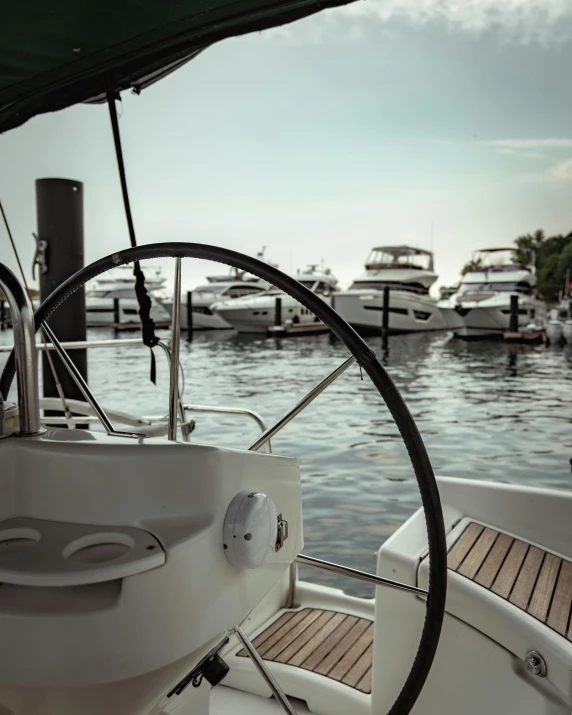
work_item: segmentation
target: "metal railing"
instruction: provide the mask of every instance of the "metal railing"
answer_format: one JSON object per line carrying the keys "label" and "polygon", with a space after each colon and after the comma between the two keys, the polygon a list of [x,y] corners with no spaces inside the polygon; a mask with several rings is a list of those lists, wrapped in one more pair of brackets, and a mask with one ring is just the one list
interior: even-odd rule
{"label": "metal railing", "polygon": [[14,334],[15,353],[20,421],[20,435],[33,435],[41,432],[37,362],[33,307],[28,295],[14,274],[4,265],[0,263],[0,286],[10,305]]}

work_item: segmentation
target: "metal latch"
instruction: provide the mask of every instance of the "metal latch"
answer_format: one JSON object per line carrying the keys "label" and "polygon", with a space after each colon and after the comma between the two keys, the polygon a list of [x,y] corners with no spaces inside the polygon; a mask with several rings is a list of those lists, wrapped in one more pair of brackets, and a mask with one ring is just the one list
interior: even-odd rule
{"label": "metal latch", "polygon": [[33,232],[33,236],[36,242],[36,248],[32,265],[32,275],[35,280],[36,278],[36,266],[38,266],[40,276],[48,272],[47,257],[46,259],[48,243],[46,240],[42,240]]}
{"label": "metal latch", "polygon": [[278,525],[277,528],[277,536],[275,548],[276,552],[280,550],[288,537],[288,521],[282,518],[282,514],[279,514],[277,518]]}

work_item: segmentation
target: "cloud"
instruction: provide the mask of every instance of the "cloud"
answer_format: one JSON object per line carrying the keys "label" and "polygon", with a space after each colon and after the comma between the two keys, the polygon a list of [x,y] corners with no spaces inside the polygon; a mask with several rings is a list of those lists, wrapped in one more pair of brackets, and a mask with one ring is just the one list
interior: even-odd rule
{"label": "cloud", "polygon": [[550,174],[554,179],[561,181],[567,181],[572,180],[572,158],[571,158],[555,166],[551,169]]}
{"label": "cloud", "polygon": [[500,154],[514,156],[530,160],[540,160],[548,157],[550,152],[555,150],[572,149],[572,138],[563,137],[559,138],[553,138],[519,139],[509,139],[491,140],[483,142],[485,146],[490,147]]}
{"label": "cloud", "polygon": [[454,31],[463,31],[477,36],[492,30],[498,32],[505,41],[521,44],[533,44],[550,45],[563,42],[572,37],[572,3],[568,0],[368,0],[364,2],[355,2],[339,10],[353,17],[376,18],[384,23],[394,20],[405,21],[414,25],[441,24]]}
{"label": "cloud", "polygon": [[546,149],[553,149],[572,148],[572,138],[528,138],[526,139],[508,139],[490,140],[485,142],[487,145],[501,149],[523,150]]}
{"label": "cloud", "polygon": [[545,158],[545,154],[541,152],[523,150],[508,148],[500,148],[496,150],[496,153],[505,155],[516,156],[520,158],[528,159],[533,160],[537,160]]}

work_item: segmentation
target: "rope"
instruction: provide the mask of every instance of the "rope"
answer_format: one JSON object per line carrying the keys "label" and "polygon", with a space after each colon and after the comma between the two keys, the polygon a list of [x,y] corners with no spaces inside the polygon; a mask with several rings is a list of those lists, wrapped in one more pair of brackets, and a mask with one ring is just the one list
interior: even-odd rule
{"label": "rope", "polygon": [[[150,380],[156,385],[156,363],[153,348],[160,342],[155,333],[155,324],[150,315],[152,302],[145,287],[145,277],[138,261],[134,261],[135,292],[139,307],[138,312],[141,320],[142,332],[142,340],[145,345],[150,348],[151,357]],[[116,105],[115,91],[111,88],[107,92],[107,100],[112,130],[122,194],[131,247],[136,247],[137,243],[128,190]]]}

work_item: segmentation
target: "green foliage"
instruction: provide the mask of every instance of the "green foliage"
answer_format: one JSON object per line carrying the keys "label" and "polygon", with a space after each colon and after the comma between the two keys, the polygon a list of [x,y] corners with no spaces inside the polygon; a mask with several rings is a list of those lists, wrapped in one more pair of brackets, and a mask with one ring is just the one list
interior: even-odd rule
{"label": "green foliage", "polygon": [[466,275],[466,273],[467,273],[474,268],[478,267],[481,263],[481,258],[477,258],[476,260],[471,260],[463,266],[461,273],[462,276]]}
{"label": "green foliage", "polygon": [[515,255],[516,260],[524,265],[536,265],[538,289],[545,299],[552,302],[558,300],[559,292],[563,290],[568,269],[572,273],[572,233],[567,236],[557,235],[547,238],[542,230],[537,230],[532,234],[528,234],[518,237],[515,241],[516,246]]}

